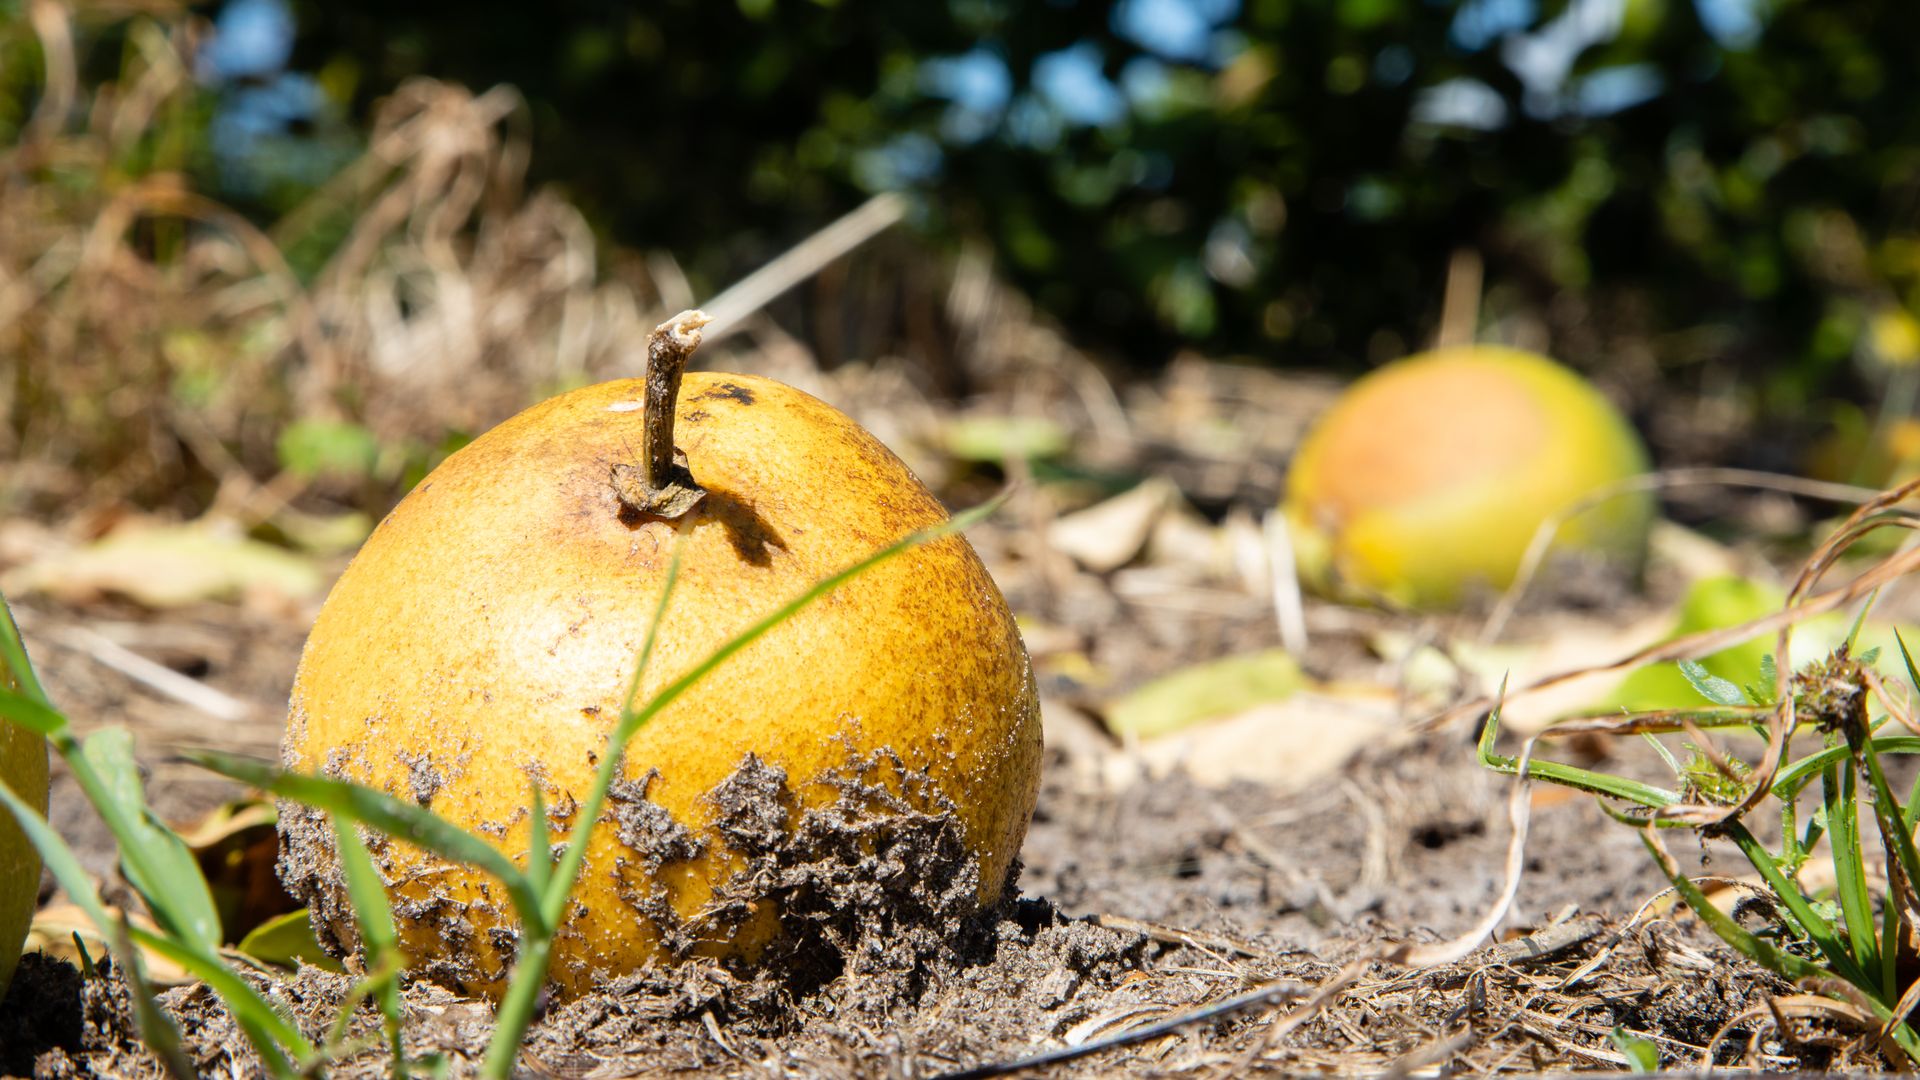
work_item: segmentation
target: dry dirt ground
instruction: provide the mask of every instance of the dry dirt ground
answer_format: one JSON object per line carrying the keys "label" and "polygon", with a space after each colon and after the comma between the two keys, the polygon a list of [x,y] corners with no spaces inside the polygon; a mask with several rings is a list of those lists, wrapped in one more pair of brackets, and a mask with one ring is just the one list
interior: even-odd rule
{"label": "dry dirt ground", "polygon": [[[934,1076],[1094,1042],[1252,996],[1244,1006],[1054,1068],[1066,1074],[1225,1075],[1308,1070],[1423,1072],[1626,1067],[1610,1035],[1617,1027],[1652,1040],[1669,1066],[1743,1062],[1770,1068],[1830,1067],[1846,1034],[1803,1024],[1783,1033],[1765,1001],[1789,989],[1741,961],[1686,919],[1642,906],[1661,885],[1633,832],[1608,822],[1589,801],[1536,790],[1523,886],[1500,935],[1462,962],[1419,970],[1385,960],[1396,947],[1460,934],[1480,918],[1499,893],[1508,846],[1507,783],[1475,765],[1468,726],[1380,743],[1303,786],[1199,783],[1179,771],[1122,785],[1104,779],[1117,749],[1086,717],[1057,702],[1050,707],[1048,776],[1023,855],[1024,872],[1000,909],[981,914],[942,900],[938,884],[967,869],[923,829],[879,827],[896,874],[910,874],[907,914],[868,905],[816,944],[804,977],[773,978],[711,966],[645,974],[545,1012],[522,1057],[527,1076],[617,1076],[661,1074]],[[303,631],[299,614],[207,605],[163,614],[95,608],[79,613],[28,601],[21,614],[54,693],[84,726],[126,721],[137,731],[159,812],[186,823],[238,792],[171,760],[168,749],[198,743],[269,753]],[[0,1067],[10,1074],[160,1076],[161,1066],[138,1044],[123,986],[112,972],[87,980],[60,960],[28,959],[0,1016]],[[250,718],[219,726],[101,665],[72,626],[140,645],[177,669],[258,706]],[[408,993],[410,1046],[470,1067],[485,1046],[489,1009],[421,983]],[[253,1072],[256,1060],[211,994],[192,984],[165,993],[201,1070]],[[333,1020],[345,978],[308,968],[261,984],[316,1036]],[[109,839],[66,777],[56,775],[52,818],[105,883],[114,881]],[[1267,642],[1268,619],[1214,615],[1204,648]],[[1107,643],[1115,655],[1155,656],[1149,618],[1120,620],[1141,641]],[[381,1074],[383,1052],[367,1049],[341,1064],[346,1075]],[[796,862],[823,871],[832,853],[799,851]],[[1190,659],[1162,649],[1143,674]],[[363,1006],[354,1028],[375,1033],[375,1014]],[[1338,633],[1321,638],[1335,664],[1342,648]]]}
{"label": "dry dirt ground", "polygon": [[[1097,714],[1114,693],[1190,663],[1279,643],[1269,587],[1238,579],[1233,507],[1273,506],[1281,473],[1268,467],[1326,396],[1324,384],[1265,402],[1240,382],[1188,394],[1177,368],[1146,408],[1127,402],[1134,447],[1199,510],[1172,514],[1113,569],[1094,571],[1044,544],[1059,509],[1025,496],[971,535],[1028,628],[1047,705],[1047,771],[1016,886],[989,912],[954,901],[971,868],[936,814],[886,813],[857,825],[828,815],[809,821],[776,852],[784,907],[809,919],[784,969],[760,972],[697,964],[636,975],[579,1001],[548,1003],[520,1058],[524,1076],[991,1076],[1031,1055],[1091,1050],[1048,1073],[1230,1076],[1315,1071],[1421,1074],[1627,1068],[1616,1031],[1651,1041],[1667,1068],[1738,1064],[1773,1070],[1874,1066],[1859,1034],[1768,1006],[1793,990],[1743,961],[1657,897],[1663,884],[1633,831],[1611,823],[1587,797],[1537,788],[1517,899],[1497,931],[1462,960],[1408,967],[1405,950],[1468,932],[1499,897],[1510,852],[1509,782],[1476,765],[1474,718],[1422,733],[1411,722],[1431,708],[1392,698],[1359,738],[1334,717],[1282,747],[1254,729],[1192,769],[1107,734]],[[315,604],[193,604],[155,613],[111,598],[78,605],[28,596],[16,608],[48,687],[83,732],[114,723],[132,727],[157,813],[185,827],[242,792],[175,759],[186,746],[274,755],[290,681]],[[160,1063],[139,1045],[124,985],[110,963],[89,978],[61,959],[29,955],[0,1011],[0,1075],[164,1076]],[[1387,636],[1443,641],[1461,627],[1310,603],[1306,670],[1321,681],[1404,687],[1408,671],[1379,654]],[[1571,577],[1550,585],[1503,635],[1508,642],[1565,639],[1599,612],[1617,624],[1656,616],[1678,588],[1655,575],[1648,594]],[[446,1055],[456,1076],[470,1073],[486,1043],[491,1009],[419,981],[406,993],[409,1051]],[[183,983],[163,994],[203,1074],[252,1075],[259,1063],[206,988]],[[51,818],[115,903],[134,903],[117,879],[110,837],[56,762]],[[308,968],[255,981],[315,1038],[326,1032],[348,987],[346,977]],[[130,651],[238,701],[245,715],[219,721],[123,672]],[[273,911],[272,846],[256,843],[230,859],[257,912]],[[349,1029],[366,1044],[337,1065],[336,1075],[385,1075],[374,1010],[363,1004]],[[1653,755],[1634,742],[1557,748],[1652,776]],[[1733,853],[1682,839],[1671,846],[1694,873],[1736,872]],[[999,481],[957,469],[933,481],[961,505]],[[1257,443],[1215,455],[1180,432],[1254,431]],[[861,418],[876,429],[908,408],[883,399]],[[1220,758],[1265,761],[1245,776],[1217,767]],[[48,923],[63,901],[47,882],[42,898]]]}

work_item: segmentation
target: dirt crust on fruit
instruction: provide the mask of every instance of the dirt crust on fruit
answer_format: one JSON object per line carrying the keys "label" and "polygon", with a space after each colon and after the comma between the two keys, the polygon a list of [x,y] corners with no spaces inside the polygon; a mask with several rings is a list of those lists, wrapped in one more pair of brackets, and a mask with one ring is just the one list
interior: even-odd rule
{"label": "dirt crust on fruit", "polygon": [[[833,794],[825,805],[803,806],[784,771],[751,754],[707,794],[713,835],[738,857],[738,864],[698,913],[682,918],[654,877],[663,865],[700,858],[708,843],[647,796],[656,773],[617,782],[610,788],[606,815],[628,853],[616,866],[620,896],[635,916],[649,922],[672,957],[688,962],[704,942],[729,935],[770,907],[780,919],[780,931],[751,965],[734,963],[716,969],[731,986],[728,1013],[781,1014],[793,1000],[849,972],[857,973],[870,994],[905,1001],[920,992],[939,958],[968,953],[992,919],[979,903],[980,866],[966,844],[960,816],[925,772],[911,769],[890,749],[859,756],[849,748],[846,762],[815,780]],[[322,945],[341,958],[356,956],[359,947],[351,904],[344,891],[332,826],[324,813],[282,801],[280,877],[291,894],[309,906]],[[438,924],[443,938],[456,945],[474,934],[468,905],[448,894],[398,901],[397,912]],[[480,975],[474,963],[455,948],[421,963],[422,974],[452,988],[472,986]],[[548,809],[556,835],[572,825],[578,807],[569,800]],[[391,879],[388,841],[369,835],[369,848]],[[425,759],[410,763],[413,778],[434,772]],[[409,789],[424,804],[433,790],[416,782]],[[511,953],[511,931],[496,930],[497,943]],[[344,761],[334,760],[325,771],[344,775]]]}

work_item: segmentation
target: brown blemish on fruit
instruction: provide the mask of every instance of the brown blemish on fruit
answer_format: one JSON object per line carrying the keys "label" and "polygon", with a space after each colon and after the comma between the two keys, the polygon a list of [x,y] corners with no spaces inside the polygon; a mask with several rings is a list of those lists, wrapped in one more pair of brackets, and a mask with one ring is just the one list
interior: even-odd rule
{"label": "brown blemish on fruit", "polygon": [[750,406],[756,403],[756,397],[751,389],[731,382],[722,382],[688,400],[695,401],[731,401],[744,406]]}

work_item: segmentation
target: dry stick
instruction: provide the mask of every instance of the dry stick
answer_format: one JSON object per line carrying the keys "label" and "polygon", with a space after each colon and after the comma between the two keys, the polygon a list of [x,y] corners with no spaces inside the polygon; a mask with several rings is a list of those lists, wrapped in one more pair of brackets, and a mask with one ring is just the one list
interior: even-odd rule
{"label": "dry stick", "polygon": [[707,337],[716,341],[734,332],[747,317],[837,259],[903,219],[908,205],[905,197],[889,191],[875,196],[709,300],[702,308],[713,315]]}
{"label": "dry stick", "polygon": [[98,633],[80,626],[68,626],[55,631],[53,636],[67,646],[83,653],[99,663],[161,694],[221,721],[236,722],[247,719],[254,712],[250,705],[192,678],[131,651]]}
{"label": "dry stick", "polygon": [[1621,495],[1691,486],[1724,486],[1776,491],[1835,502],[1868,503],[1881,493],[1875,489],[1744,469],[1705,467],[1666,470],[1629,478],[1600,487],[1543,520],[1531,540],[1514,578],[1482,628],[1479,639],[1483,645],[1497,641],[1537,573],[1560,529],[1578,515]]}
{"label": "dry stick", "polygon": [[1455,249],[1449,260],[1443,296],[1442,318],[1436,332],[1435,348],[1471,345],[1475,339],[1480,307],[1484,273],[1483,261],[1477,250],[1467,247]]}
{"label": "dry stick", "polygon": [[1267,955],[1259,950],[1224,937],[1197,931],[1190,931],[1116,915],[1100,914],[1090,917],[1093,924],[1109,929],[1139,934],[1158,943],[1191,947],[1203,952],[1209,950],[1257,959]]}
{"label": "dry stick", "polygon": [[[1196,1024],[1207,1022],[1286,998],[1299,996],[1303,987],[1295,980],[1283,980],[1138,1028],[1130,1029],[1076,1046],[1064,1047],[1015,1060],[940,1074],[933,1080],[979,1080],[1059,1064],[1103,1051],[1154,1039]],[[1364,972],[1366,961],[1356,961],[1319,987],[1294,1015],[1279,1022],[1297,1024],[1296,1016],[1303,1020],[1317,1011]]]}
{"label": "dry stick", "polygon": [[1510,792],[1508,809],[1512,832],[1506,858],[1506,883],[1500,895],[1483,918],[1465,933],[1451,940],[1423,946],[1404,945],[1389,952],[1386,957],[1389,961],[1412,967],[1424,967],[1454,963],[1470,955],[1498,926],[1508,913],[1517,894],[1525,865],[1525,847],[1530,825],[1531,789],[1529,767],[1534,749],[1541,736],[1536,734],[1525,743],[1515,767],[1515,778]]}
{"label": "dry stick", "polygon": [[[1704,631],[1643,648],[1609,663],[1556,673],[1505,693],[1505,700],[1519,699],[1579,678],[1629,669],[1652,663],[1689,659],[1715,652],[1760,634],[1784,629],[1808,618],[1839,608],[1920,567],[1920,548],[1884,561],[1847,585],[1813,597],[1793,606],[1734,627]],[[1449,708],[1418,723],[1419,730],[1434,730],[1470,715],[1484,714],[1495,701],[1490,694]],[[1576,728],[1563,724],[1552,729],[1557,735],[1616,729]],[[1619,728],[1631,732],[1640,728]],[[1788,671],[1782,663],[1782,676]]]}
{"label": "dry stick", "polygon": [[1266,515],[1262,524],[1268,559],[1273,602],[1282,645],[1295,656],[1303,656],[1310,645],[1296,557],[1285,516],[1276,512]]}

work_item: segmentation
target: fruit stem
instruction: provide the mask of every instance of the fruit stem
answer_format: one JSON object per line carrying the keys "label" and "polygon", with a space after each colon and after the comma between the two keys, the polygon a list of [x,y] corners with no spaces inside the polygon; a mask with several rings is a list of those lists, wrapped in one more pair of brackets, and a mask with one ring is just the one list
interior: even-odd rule
{"label": "fruit stem", "polygon": [[692,510],[707,494],[690,473],[687,457],[673,443],[676,403],[686,364],[701,342],[700,330],[712,320],[700,310],[684,311],[656,327],[649,336],[643,410],[643,451],[639,466],[614,465],[615,488],[623,505],[634,511],[663,519],[677,519]]}

